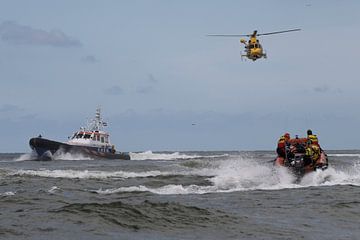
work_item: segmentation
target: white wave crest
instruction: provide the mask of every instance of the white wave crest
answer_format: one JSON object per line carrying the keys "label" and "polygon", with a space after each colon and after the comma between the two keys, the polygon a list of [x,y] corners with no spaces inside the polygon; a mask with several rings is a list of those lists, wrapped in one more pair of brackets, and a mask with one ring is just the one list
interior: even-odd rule
{"label": "white wave crest", "polygon": [[212,192],[216,192],[216,189],[212,186],[201,186],[193,185],[185,186],[185,187],[181,185],[168,185],[158,188],[151,188],[144,186],[141,185],[139,186],[123,187],[111,189],[108,189],[104,190],[100,189],[94,192],[101,194],[112,194],[122,192],[150,192],[161,195],[186,194],[203,194]]}
{"label": "white wave crest", "polygon": [[360,154],[352,154],[345,153],[341,154],[327,154],[328,156],[333,157],[356,157],[360,158]]}
{"label": "white wave crest", "polygon": [[59,187],[55,186],[51,187],[48,191],[50,194],[54,194],[59,191],[61,191],[61,189]]}
{"label": "white wave crest", "polygon": [[72,160],[70,161],[79,160],[92,160],[94,159],[88,156],[84,156],[83,154],[79,153],[72,153],[60,151],[58,151],[53,155],[53,159],[56,160]]}
{"label": "white wave crest", "polygon": [[[92,160],[94,159],[88,156],[84,156],[83,154],[79,153],[72,153],[66,152],[58,151],[53,155],[52,156],[53,160]],[[13,160],[16,161],[22,161],[37,160],[38,158],[37,154],[34,152],[30,152],[32,153],[27,153],[23,154],[19,157]]]}
{"label": "white wave crest", "polygon": [[12,196],[16,194],[15,192],[9,191],[8,192],[0,193],[0,196]]}
{"label": "white wave crest", "polygon": [[137,153],[130,153],[131,160],[168,160],[185,159],[198,158],[201,156],[192,155],[180,154],[179,152],[169,153],[154,153],[151,151],[145,151],[147,152]]}
{"label": "white wave crest", "polygon": [[183,154],[178,152],[170,153],[154,153],[151,151],[144,151],[146,152],[136,153],[130,153],[131,160],[170,160],[187,159],[206,158],[214,158],[228,156],[228,154],[216,155],[203,156],[201,155],[193,155]]}
{"label": "white wave crest", "polygon": [[28,175],[41,177],[54,178],[58,178],[81,179],[94,179],[117,178],[126,178],[147,177],[163,175],[169,175],[172,173],[166,172],[157,171],[135,172],[117,171],[113,172],[103,171],[91,171],[85,170],[81,171],[75,170],[51,170],[44,169],[40,170],[20,170],[13,173],[10,175]]}
{"label": "white wave crest", "polygon": [[16,161],[27,161],[36,159],[37,157],[36,153],[32,152],[31,153],[27,153],[23,154],[17,158],[13,160]]}
{"label": "white wave crest", "polygon": [[292,188],[303,188],[313,186],[353,185],[360,186],[360,162],[348,169],[335,169],[331,167],[324,171],[315,171],[304,176],[299,183],[295,183],[295,177],[285,168],[280,168],[262,164],[256,162],[251,159],[237,159],[235,160],[225,160],[212,167],[205,168],[195,172],[192,170],[192,175],[195,173],[199,175],[209,176],[208,180],[213,184],[207,186],[189,185],[167,185],[157,188],[153,188],[142,185],[137,186],[123,187],[107,189],[100,189],[94,192],[101,194],[110,194],[124,192],[151,192],[155,194],[165,195],[170,194],[199,194],[225,192],[257,190],[276,190]]}
{"label": "white wave crest", "polygon": [[223,192],[243,191],[261,189],[277,189],[289,187],[294,187],[295,184],[292,184],[294,177],[284,169],[281,172],[283,177],[280,177],[272,167],[261,165],[250,159],[236,159],[232,160],[226,160],[215,162],[211,165],[209,167],[198,170],[194,170],[187,174],[196,175],[209,176],[208,180],[213,184],[208,186],[188,185],[166,185],[159,188],[155,188],[147,187],[142,185],[138,186],[124,187],[101,190],[94,191],[100,194],[110,194],[122,192],[151,192],[155,194],[165,195],[172,194],[201,194]]}
{"label": "white wave crest", "polygon": [[354,163],[353,167],[346,169],[336,169],[331,167],[325,171],[316,171],[312,173],[305,175],[300,184],[304,186],[319,186],[323,185],[324,186],[345,185],[349,185],[360,186],[360,163]]}

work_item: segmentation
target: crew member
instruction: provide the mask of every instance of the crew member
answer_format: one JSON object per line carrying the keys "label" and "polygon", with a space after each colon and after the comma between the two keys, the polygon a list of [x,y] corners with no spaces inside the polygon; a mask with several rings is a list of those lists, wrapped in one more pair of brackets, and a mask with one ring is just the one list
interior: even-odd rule
{"label": "crew member", "polygon": [[311,129],[308,129],[307,132],[307,136],[312,135],[313,134]]}
{"label": "crew member", "polygon": [[285,159],[286,159],[286,147],[290,139],[290,135],[289,133],[285,133],[284,135],[279,138],[277,147],[276,151],[279,157],[281,157]]}
{"label": "crew member", "polygon": [[317,145],[320,149],[321,150],[318,139],[317,135],[313,134],[311,129],[307,130],[307,139],[310,140],[311,140],[312,144],[313,144]]}
{"label": "crew member", "polygon": [[325,168],[328,166],[328,160],[325,153],[324,152],[319,144],[318,138],[317,135],[313,134],[311,130],[310,128],[307,132],[308,136],[307,139],[311,141],[312,145],[311,143],[312,149],[314,149],[316,153],[317,150],[319,156],[314,164],[314,167],[320,167],[324,169]]}
{"label": "crew member", "polygon": [[321,151],[320,147],[316,144],[313,143],[312,140],[309,139],[307,142],[305,150],[305,154],[304,161],[305,166],[308,165],[316,166],[319,160],[321,155]]}
{"label": "crew member", "polygon": [[113,145],[112,144],[111,153],[115,154],[116,150],[115,151],[115,146]]}

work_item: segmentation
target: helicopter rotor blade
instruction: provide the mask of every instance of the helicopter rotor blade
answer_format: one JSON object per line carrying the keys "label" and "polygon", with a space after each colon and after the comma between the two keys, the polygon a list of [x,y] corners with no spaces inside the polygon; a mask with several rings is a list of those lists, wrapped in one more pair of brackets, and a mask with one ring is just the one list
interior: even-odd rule
{"label": "helicopter rotor blade", "polygon": [[252,36],[248,34],[244,35],[230,34],[229,34],[209,34],[205,36],[216,37],[249,37]]}
{"label": "helicopter rotor blade", "polygon": [[218,37],[253,37],[257,36],[268,35],[284,33],[296,31],[300,31],[302,29],[292,29],[288,30],[280,31],[266,33],[262,33],[258,34],[256,29],[252,34],[209,34],[205,36]]}
{"label": "helicopter rotor blade", "polygon": [[278,31],[274,32],[264,33],[257,34],[257,36],[265,35],[278,34],[283,33],[296,31],[300,31],[302,29],[290,29],[292,30]]}

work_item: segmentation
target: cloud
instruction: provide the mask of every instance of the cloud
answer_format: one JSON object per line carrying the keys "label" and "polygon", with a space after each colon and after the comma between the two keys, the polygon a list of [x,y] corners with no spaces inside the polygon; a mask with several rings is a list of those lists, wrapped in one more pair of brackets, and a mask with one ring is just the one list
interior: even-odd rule
{"label": "cloud", "polygon": [[143,81],[144,83],[136,88],[136,92],[142,94],[147,94],[153,91],[154,90],[154,86],[158,83],[158,80],[151,74],[149,74],[147,80]]}
{"label": "cloud", "polygon": [[326,85],[321,85],[323,86],[318,86],[313,89],[315,92],[324,93],[329,91],[331,89]]}
{"label": "cloud", "polygon": [[152,74],[149,74],[148,77],[148,82],[155,83],[156,83],[158,82],[157,78],[156,80]]}
{"label": "cloud", "polygon": [[87,63],[94,63],[98,62],[98,60],[95,56],[91,55],[88,55],[82,58],[82,62]]}
{"label": "cloud", "polygon": [[153,87],[151,86],[139,86],[136,88],[136,92],[142,94],[146,94],[150,93],[153,89]]}
{"label": "cloud", "polygon": [[336,89],[332,88],[327,85],[319,85],[321,86],[314,87],[313,90],[314,92],[319,93],[334,93],[341,94],[342,92],[342,90],[338,88]]}
{"label": "cloud", "polygon": [[0,35],[2,40],[8,43],[12,44],[35,45],[42,46],[65,47],[78,47],[82,45],[79,41],[68,36],[60,30],[55,30],[47,31],[40,29],[36,29],[29,26],[17,24],[18,23],[10,21],[6,21],[0,24]]}
{"label": "cloud", "polygon": [[0,119],[19,119],[23,118],[27,116],[26,110],[23,108],[19,106],[11,104],[2,104],[4,105],[0,105]]}
{"label": "cloud", "polygon": [[0,109],[0,113],[12,113],[19,112],[23,111],[23,109],[15,105],[9,104],[5,104],[1,106]]}
{"label": "cloud", "polygon": [[117,85],[113,86],[104,90],[104,93],[107,95],[119,95],[123,94],[123,89],[119,86],[115,86]]}

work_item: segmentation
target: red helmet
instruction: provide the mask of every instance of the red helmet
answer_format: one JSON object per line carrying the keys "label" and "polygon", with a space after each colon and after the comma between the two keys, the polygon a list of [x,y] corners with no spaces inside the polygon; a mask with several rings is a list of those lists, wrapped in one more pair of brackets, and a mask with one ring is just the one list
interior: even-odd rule
{"label": "red helmet", "polygon": [[289,138],[290,138],[290,134],[289,133],[285,133],[284,136],[284,137]]}

